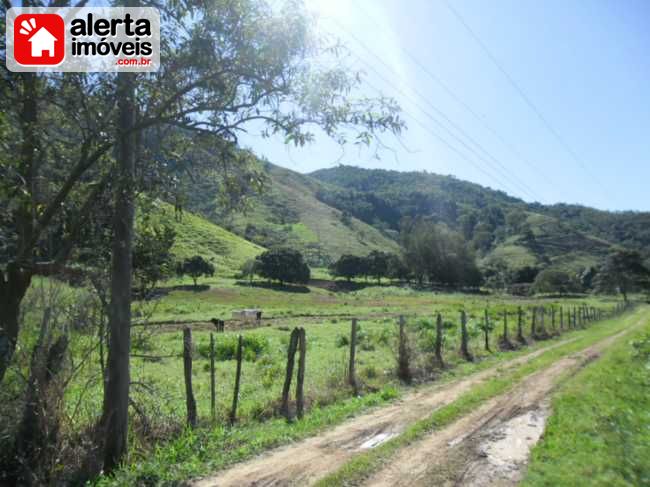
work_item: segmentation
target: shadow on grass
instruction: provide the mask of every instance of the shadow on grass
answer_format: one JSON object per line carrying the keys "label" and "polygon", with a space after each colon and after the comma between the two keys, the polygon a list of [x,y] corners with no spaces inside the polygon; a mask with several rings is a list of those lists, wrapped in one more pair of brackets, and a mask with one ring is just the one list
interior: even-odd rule
{"label": "shadow on grass", "polygon": [[312,292],[307,286],[301,285],[281,284],[272,282],[260,281],[255,281],[251,282],[247,281],[235,281],[236,286],[259,288],[272,290],[281,292],[296,293],[301,293],[303,294]]}
{"label": "shadow on grass", "polygon": [[162,287],[157,287],[143,295],[141,291],[134,289],[133,294],[135,300],[142,300],[149,301],[162,298],[174,291],[189,291],[197,293],[206,291],[210,289],[210,285],[199,285],[195,286],[191,285],[174,285],[176,286]]}

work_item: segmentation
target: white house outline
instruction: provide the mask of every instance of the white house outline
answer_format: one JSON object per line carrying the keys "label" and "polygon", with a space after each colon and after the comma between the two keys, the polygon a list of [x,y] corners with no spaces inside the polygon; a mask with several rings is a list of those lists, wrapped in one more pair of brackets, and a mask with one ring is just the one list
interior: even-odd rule
{"label": "white house outline", "polygon": [[28,39],[31,44],[31,53],[32,57],[43,57],[46,50],[48,57],[54,57],[54,44],[58,39],[51,34],[45,27],[41,27],[37,32]]}

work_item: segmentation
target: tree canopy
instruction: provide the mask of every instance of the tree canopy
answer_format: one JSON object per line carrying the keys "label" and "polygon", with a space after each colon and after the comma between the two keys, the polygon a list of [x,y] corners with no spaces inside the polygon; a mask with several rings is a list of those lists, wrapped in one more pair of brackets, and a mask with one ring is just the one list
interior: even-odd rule
{"label": "tree canopy", "polygon": [[308,266],[304,261],[302,254],[297,250],[286,248],[279,248],[266,251],[259,255],[256,259],[255,272],[262,277],[272,280],[276,280],[282,285],[285,283],[297,283],[304,284],[308,282],[310,278],[310,270]]}

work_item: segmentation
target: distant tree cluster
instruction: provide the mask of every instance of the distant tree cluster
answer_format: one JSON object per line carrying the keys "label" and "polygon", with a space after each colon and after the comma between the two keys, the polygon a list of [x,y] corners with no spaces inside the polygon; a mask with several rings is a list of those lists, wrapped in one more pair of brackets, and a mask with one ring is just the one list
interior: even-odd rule
{"label": "distant tree cluster", "polygon": [[214,275],[215,269],[214,265],[198,255],[196,255],[176,264],[176,272],[179,277],[185,275],[187,275],[191,277],[194,283],[194,287],[196,288],[198,284],[198,279],[203,276],[209,277]]}
{"label": "distant tree cluster", "polygon": [[398,255],[380,251],[373,251],[366,256],[358,256],[347,254],[342,255],[338,260],[331,265],[329,269],[331,274],[336,277],[341,277],[349,281],[354,278],[374,278],[380,285],[382,278],[405,280],[410,279],[410,274],[403,261]]}
{"label": "distant tree cluster", "polygon": [[446,285],[475,287],[481,284],[482,278],[473,253],[461,235],[443,224],[438,224],[422,219],[404,221],[402,228],[402,243],[404,250],[404,263],[420,284],[426,279],[429,283]]}
{"label": "distant tree cluster", "polygon": [[270,280],[277,281],[282,285],[286,283],[305,284],[309,282],[311,276],[311,272],[302,255],[299,251],[287,248],[270,249],[262,253],[253,261],[249,261],[242,266],[242,273],[251,279],[254,274]]}
{"label": "distant tree cluster", "polygon": [[420,220],[407,220],[402,227],[403,256],[375,250],[366,256],[343,255],[329,267],[333,276],[345,278],[349,281],[354,278],[362,277],[366,278],[370,277],[381,283],[382,278],[411,281],[414,277],[420,285],[427,281],[432,284],[474,287],[480,285],[482,278],[473,254],[460,234],[451,230],[446,225]]}
{"label": "distant tree cluster", "polygon": [[577,277],[568,272],[556,269],[548,268],[538,273],[534,281],[531,289],[533,293],[538,293],[542,294],[551,293],[568,294],[582,291],[582,287],[580,282]]}

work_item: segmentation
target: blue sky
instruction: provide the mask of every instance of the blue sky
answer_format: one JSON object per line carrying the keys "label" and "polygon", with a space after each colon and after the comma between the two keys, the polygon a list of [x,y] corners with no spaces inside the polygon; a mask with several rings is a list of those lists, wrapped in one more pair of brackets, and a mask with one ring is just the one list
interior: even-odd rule
{"label": "blue sky", "polygon": [[[320,17],[319,28],[324,34],[337,36],[351,49],[351,66],[366,71],[366,93],[375,94],[376,88],[398,100],[404,109],[408,129],[399,141],[389,137],[383,140],[393,150],[383,150],[378,161],[373,151],[348,148],[343,151],[320,133],[313,144],[305,149],[288,148],[279,140],[265,140],[253,135],[241,137],[242,143],[277,164],[305,173],[341,163],[364,167],[403,170],[423,170],[457,177],[502,190],[529,201],[578,203],[609,210],[650,210],[650,2],[643,0],[492,0],[448,0],[547,122],[545,124],[442,0],[305,0]],[[430,133],[435,132],[466,156],[460,156]],[[449,92],[418,66],[418,62],[444,84]],[[431,119],[435,118],[455,134],[456,139]],[[483,156],[481,160],[466,149],[467,145]]]}

